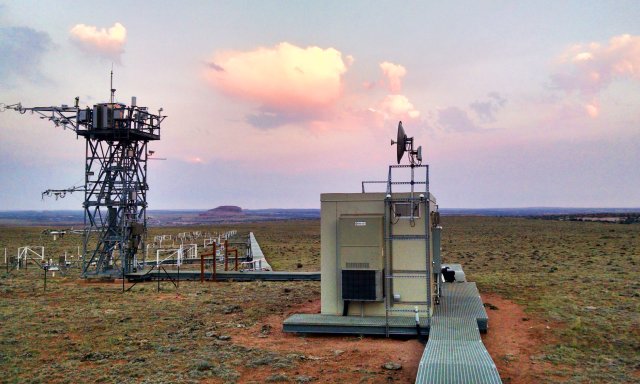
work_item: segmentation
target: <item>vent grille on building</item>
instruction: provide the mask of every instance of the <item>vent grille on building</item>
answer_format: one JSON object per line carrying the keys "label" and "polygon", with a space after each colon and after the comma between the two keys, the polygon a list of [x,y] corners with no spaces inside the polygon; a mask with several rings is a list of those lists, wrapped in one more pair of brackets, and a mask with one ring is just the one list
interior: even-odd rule
{"label": "vent grille on building", "polygon": [[371,264],[363,262],[362,263],[352,262],[346,262],[346,268],[351,269],[369,269]]}
{"label": "vent grille on building", "polygon": [[374,301],[377,299],[376,294],[376,271],[372,270],[342,270],[342,299],[345,300],[370,301]]}

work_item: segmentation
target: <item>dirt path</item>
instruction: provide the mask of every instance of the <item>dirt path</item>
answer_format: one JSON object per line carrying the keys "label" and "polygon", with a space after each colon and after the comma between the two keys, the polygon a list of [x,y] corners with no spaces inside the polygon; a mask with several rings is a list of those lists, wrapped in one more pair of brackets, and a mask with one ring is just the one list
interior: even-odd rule
{"label": "dirt path", "polygon": [[545,369],[550,369],[549,365],[539,361],[536,357],[541,354],[542,347],[551,340],[551,332],[552,324],[532,317],[526,314],[520,306],[495,294],[481,294],[489,317],[489,331],[482,336],[482,340],[497,366],[504,384],[520,384],[539,383],[541,378],[545,376]]}

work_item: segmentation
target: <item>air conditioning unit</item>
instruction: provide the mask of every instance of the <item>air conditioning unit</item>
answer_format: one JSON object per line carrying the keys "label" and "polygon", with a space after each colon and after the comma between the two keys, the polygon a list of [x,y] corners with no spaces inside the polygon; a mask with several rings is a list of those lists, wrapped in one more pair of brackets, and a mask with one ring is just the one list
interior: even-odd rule
{"label": "air conditioning unit", "polygon": [[350,301],[383,301],[383,274],[381,270],[342,270],[342,299]]}
{"label": "air conditioning unit", "polygon": [[342,290],[342,299],[348,301],[382,301],[384,297],[383,286],[383,215],[371,215],[361,214],[359,215],[341,215],[339,219],[338,235],[340,266],[340,277]]}

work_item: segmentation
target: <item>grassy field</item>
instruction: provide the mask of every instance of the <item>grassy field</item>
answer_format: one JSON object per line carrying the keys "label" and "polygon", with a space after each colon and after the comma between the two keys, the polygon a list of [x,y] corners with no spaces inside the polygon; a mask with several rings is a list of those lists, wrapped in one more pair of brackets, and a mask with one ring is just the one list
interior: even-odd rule
{"label": "grassy field", "polygon": [[552,329],[555,342],[544,347],[544,353],[536,358],[557,364],[557,368],[550,373],[570,383],[640,382],[640,225],[618,225],[599,223],[549,221],[509,218],[465,217],[451,217],[444,220],[443,252],[446,261],[462,263],[470,280],[478,282],[480,292],[495,292],[524,306],[528,312],[555,323]]}
{"label": "grassy field", "polygon": [[[122,294],[118,284],[87,284],[78,282],[77,273],[48,279],[47,293],[43,292],[42,271],[31,268],[27,271],[0,272],[0,360],[1,382],[236,382],[323,382],[322,377],[309,377],[303,372],[313,363],[314,350],[293,346],[275,349],[263,344],[241,342],[244,333],[270,333],[266,318],[285,315],[292,308],[319,299],[319,282],[181,283],[178,290],[169,283],[163,283],[158,294],[155,284],[137,285],[130,293]],[[535,382],[599,383],[640,381],[640,226],[480,217],[444,217],[443,247],[446,262],[462,262],[470,281],[476,281],[481,292],[493,292],[520,304],[533,316],[549,321],[550,342],[533,358],[549,363],[550,369],[538,377]],[[278,270],[319,270],[319,221],[261,223],[193,228],[153,228],[150,235],[197,230],[214,231],[236,229],[241,233],[253,231],[271,265]],[[39,228],[4,228],[0,232],[0,252],[7,246],[12,256],[20,245],[45,245],[48,254],[75,253],[81,238],[69,236],[55,242]],[[332,373],[332,378],[344,377],[343,382],[384,382],[401,378],[366,370],[343,367]]]}

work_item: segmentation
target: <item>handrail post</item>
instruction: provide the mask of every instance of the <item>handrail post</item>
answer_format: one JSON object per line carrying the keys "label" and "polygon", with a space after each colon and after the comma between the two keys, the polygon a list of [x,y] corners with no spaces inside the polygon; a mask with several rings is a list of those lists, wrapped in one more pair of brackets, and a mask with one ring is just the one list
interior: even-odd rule
{"label": "handrail post", "polygon": [[225,244],[224,242],[225,247],[224,252],[224,265],[225,271],[228,271],[228,240],[225,239]]}
{"label": "handrail post", "polygon": [[201,262],[201,267],[200,280],[202,284],[204,281],[204,255],[201,254],[200,260]]}
{"label": "handrail post", "polygon": [[213,281],[217,281],[216,273],[217,271],[217,258],[216,254],[217,252],[216,247],[217,249],[217,244],[215,241],[213,244],[213,275],[212,277]]}
{"label": "handrail post", "polygon": [[238,271],[238,252],[237,248],[234,249],[235,257],[235,271]]}

